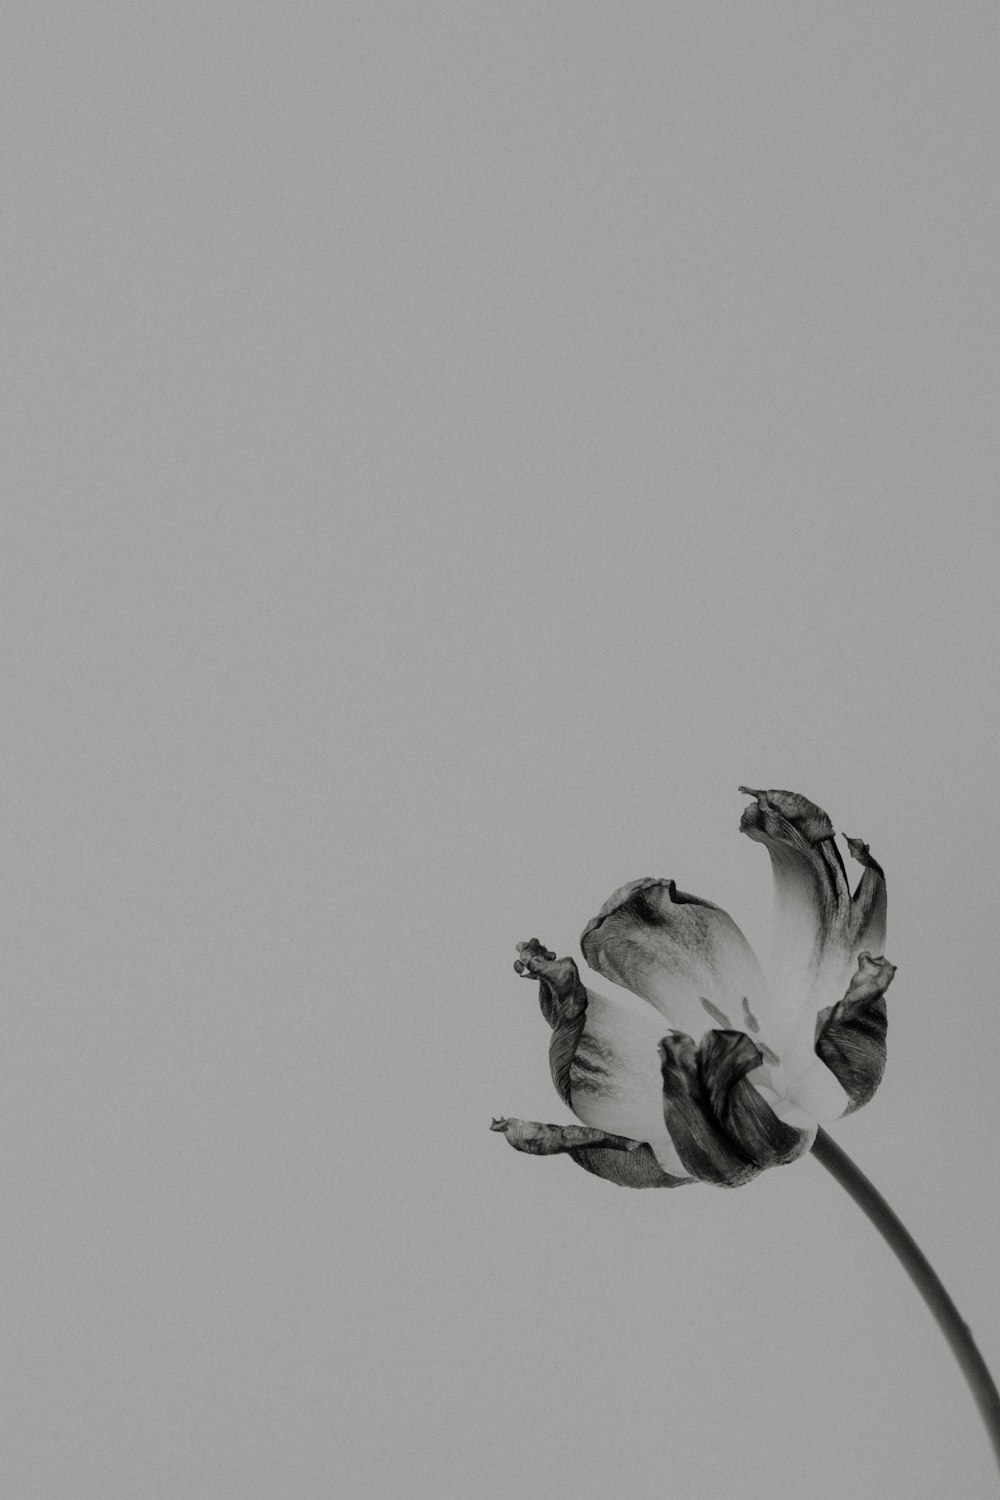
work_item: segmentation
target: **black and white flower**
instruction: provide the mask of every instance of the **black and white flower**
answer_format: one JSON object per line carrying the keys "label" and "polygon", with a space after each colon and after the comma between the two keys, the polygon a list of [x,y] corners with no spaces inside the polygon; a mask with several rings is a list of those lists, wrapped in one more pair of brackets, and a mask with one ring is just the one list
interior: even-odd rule
{"label": "black and white flower", "polygon": [[790,1162],[810,1149],[819,1125],[867,1104],[879,1085],[885,1067],[887,1018],[884,994],[896,970],[884,957],[886,892],[884,873],[863,842],[847,838],[847,849],[863,870],[852,895],[831,822],[824,811],[798,793],[741,789],[753,799],[742,815],[741,830],[769,850],[775,881],[775,927],[771,955],[763,967],[740,930],[723,909],[678,889],[672,880],[641,878],[617,889],[583,931],[580,947],[589,966],[617,987],[610,995],[586,987],[572,958],[558,958],[536,939],[518,945],[517,972],[538,982],[541,1009],[552,1030],[549,1053],[555,1089],[583,1125],[547,1125],[502,1117],[492,1123],[516,1149],[538,1155],[565,1153],[594,1174],[629,1187],[675,1186],[696,1180],[737,1187],[768,1167]]}

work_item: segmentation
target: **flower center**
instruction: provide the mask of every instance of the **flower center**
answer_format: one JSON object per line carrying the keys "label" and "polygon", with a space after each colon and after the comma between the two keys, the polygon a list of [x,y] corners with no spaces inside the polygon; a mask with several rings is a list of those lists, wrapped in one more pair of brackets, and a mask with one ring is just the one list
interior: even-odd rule
{"label": "flower center", "polygon": [[773,1066],[780,1066],[780,1057],[760,1038],[760,1024],[750,1008],[748,998],[744,995],[742,1002],[744,1024],[742,1028],[734,1025],[722,1010],[706,997],[700,997],[702,1006],[713,1020],[726,1029],[731,1030],[745,1030],[753,1039],[765,1060]]}

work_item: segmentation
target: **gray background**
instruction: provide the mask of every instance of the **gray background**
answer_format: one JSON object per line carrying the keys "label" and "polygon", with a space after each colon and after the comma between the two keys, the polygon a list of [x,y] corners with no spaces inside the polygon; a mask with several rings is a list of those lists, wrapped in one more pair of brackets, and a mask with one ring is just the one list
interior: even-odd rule
{"label": "gray background", "polygon": [[997,507],[997,10],[993,4],[425,3],[6,6],[2,22],[5,216],[4,870],[2,1490],[38,1497],[479,1497],[483,1500],[977,1498],[994,1492],[989,1450],[946,1346],[889,1254],[833,1181],[809,1159],[743,1189],[628,1194],[559,1161],[518,1157],[487,1126],[494,1112],[563,1121],[532,990],[513,974],[514,942],[536,934],[563,953],[617,883],[662,874],[727,907],[760,946],[771,904],[767,856],[738,834],[739,782],[804,790],[885,862],[890,886],[891,1070],[875,1102],[835,1131],[911,1224],[999,1368],[997,1297]]}

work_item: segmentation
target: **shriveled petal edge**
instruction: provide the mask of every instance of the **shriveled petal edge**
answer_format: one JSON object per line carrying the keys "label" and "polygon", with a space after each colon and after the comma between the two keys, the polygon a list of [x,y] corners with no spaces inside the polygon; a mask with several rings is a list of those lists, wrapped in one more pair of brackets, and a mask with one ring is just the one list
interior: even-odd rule
{"label": "shriveled petal edge", "polygon": [[539,1002],[543,1015],[552,1029],[549,1048],[550,1073],[557,1091],[567,1107],[572,1108],[571,1087],[571,1067],[586,1024],[588,996],[574,961],[568,957],[559,959],[536,938],[517,945],[519,956],[514,965],[516,971],[524,977],[537,980],[539,984]]}
{"label": "shriveled petal edge", "polygon": [[749,838],[764,845],[770,854],[779,900],[783,891],[796,900],[809,899],[813,903],[816,926],[817,953],[843,935],[850,908],[850,896],[844,863],[835,841],[835,830],[827,812],[802,794],[776,789],[760,789],[740,785],[739,792],[756,800],[744,808],[739,827]]}
{"label": "shriveled petal edge", "polygon": [[767,1168],[788,1163],[808,1151],[815,1133],[783,1122],[746,1076],[763,1061],[759,1047],[744,1032],[715,1030],[706,1033],[698,1044],[684,1033],[671,1032],[660,1043],[664,1090],[664,1118],[683,1166],[700,1180],[727,1187],[740,1187]]}
{"label": "shriveled petal edge", "polygon": [[763,832],[766,814],[771,813],[776,821],[775,833],[780,830],[783,837],[796,844],[799,839],[811,847],[833,838],[835,830],[827,813],[803,794],[775,789],[761,789],[739,786],[739,792],[756,800],[756,809],[749,805],[744,811],[742,820]]}
{"label": "shriveled petal edge", "polygon": [[699,1049],[698,1065],[708,1102],[721,1126],[744,1154],[761,1169],[790,1163],[808,1151],[815,1136],[815,1128],[805,1129],[781,1120],[747,1075],[762,1064],[763,1056],[758,1045],[743,1031],[715,1030],[704,1034]]}
{"label": "shriveled petal edge", "polygon": [[700,1036],[699,1020],[704,1030],[703,1012],[724,1024],[730,1024],[725,1011],[738,1015],[742,999],[752,995],[754,1005],[762,1005],[766,997],[766,980],[758,958],[735,920],[719,905],[679,889],[673,879],[645,877],[618,887],[586,926],[579,941],[587,964],[601,975],[649,1003],[673,1029]]}
{"label": "shriveled petal edge", "polygon": [[868,1103],[880,1085],[886,1065],[887,1010],[884,995],[897,969],[883,957],[863,952],[858,956],[858,966],[843,1000],[819,1012],[817,1017],[814,1050],[847,1093],[849,1102],[843,1114],[850,1114]]}
{"label": "shriveled petal edge", "polygon": [[713,910],[721,910],[714,903],[680,890],[673,879],[658,877],[643,877],[626,883],[615,889],[603,904],[596,916],[587,923],[580,938],[580,945],[585,957],[590,962],[586,945],[588,939],[607,917],[649,888],[665,887],[671,903],[677,905],[694,905]]}
{"label": "shriveled petal edge", "polygon": [[491,1130],[502,1133],[514,1149],[532,1155],[568,1154],[576,1163],[592,1174],[618,1185],[636,1188],[675,1187],[690,1183],[693,1178],[674,1176],[663,1171],[650,1147],[645,1143],[610,1134],[599,1129],[580,1125],[561,1126],[501,1117],[491,1122]]}

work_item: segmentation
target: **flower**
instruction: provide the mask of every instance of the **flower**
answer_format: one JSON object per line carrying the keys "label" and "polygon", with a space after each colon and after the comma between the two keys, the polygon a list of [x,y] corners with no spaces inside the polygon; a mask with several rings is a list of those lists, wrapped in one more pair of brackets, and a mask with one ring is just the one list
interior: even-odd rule
{"label": "flower", "polygon": [[853,895],[828,814],[798,793],[739,789],[754,800],[745,808],[739,829],[770,852],[775,884],[775,929],[766,973],[741,931],[723,909],[677,889],[674,880],[640,878],[617,889],[583,930],[580,947],[589,966],[621,988],[606,996],[584,985],[572,958],[559,958],[536,939],[518,945],[517,973],[537,981],[542,1012],[552,1030],[549,1053],[553,1081],[563,1101],[583,1123],[563,1126],[500,1117],[490,1125],[520,1151],[540,1155],[563,1153],[597,1176],[631,1187],[676,1186],[696,1180],[737,1187],[771,1166],[790,1162],[811,1149],[819,1125],[864,1106],[876,1092],[885,1068],[887,1018],[884,994],[896,970],[881,954],[885,936],[886,894],[884,872],[861,840],[846,839],[850,855],[864,868]]}

